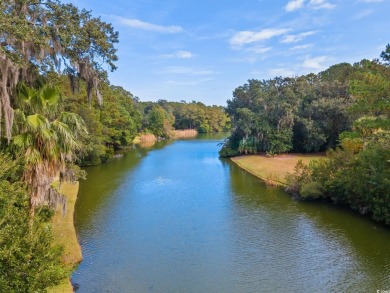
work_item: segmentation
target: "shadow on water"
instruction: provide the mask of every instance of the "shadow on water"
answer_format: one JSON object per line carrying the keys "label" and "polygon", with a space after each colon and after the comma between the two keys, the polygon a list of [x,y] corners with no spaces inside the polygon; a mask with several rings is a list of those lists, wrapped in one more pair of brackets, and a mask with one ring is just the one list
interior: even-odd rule
{"label": "shadow on water", "polygon": [[[87,180],[80,182],[79,194],[84,195],[78,197],[75,208],[75,223],[76,231],[78,232],[91,225],[90,218],[94,216],[96,212],[105,213],[105,209],[109,209],[112,199],[113,194],[123,181],[125,177],[131,175],[132,170],[137,167],[141,160],[147,156],[150,151],[162,149],[173,142],[169,141],[164,141],[162,142],[157,142],[153,145],[144,147],[144,146],[135,145],[133,149],[124,153],[122,157],[113,160],[108,163],[97,166],[89,167],[84,168],[87,173]],[[93,180],[88,180],[88,178],[93,178]]]}

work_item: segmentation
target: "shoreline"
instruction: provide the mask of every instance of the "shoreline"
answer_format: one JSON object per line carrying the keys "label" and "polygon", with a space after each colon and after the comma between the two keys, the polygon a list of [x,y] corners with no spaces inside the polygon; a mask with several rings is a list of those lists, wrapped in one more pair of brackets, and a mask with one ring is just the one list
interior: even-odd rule
{"label": "shoreline", "polygon": [[324,153],[308,154],[296,154],[283,154],[269,157],[264,154],[236,156],[229,159],[237,165],[237,166],[260,179],[268,185],[285,187],[286,185],[285,177],[288,173],[292,173],[298,161],[302,160],[304,164],[308,164],[312,160],[325,159],[326,157]]}
{"label": "shoreline", "polygon": [[[82,256],[81,247],[78,241],[74,224],[74,211],[79,189],[79,181],[73,184],[68,182],[63,182],[59,190],[61,193],[67,197],[67,201],[66,212],[64,217],[60,211],[57,211],[53,217],[52,221],[52,225],[54,241],[57,244],[63,245],[64,249],[62,259],[65,266],[71,271],[82,261]],[[49,293],[74,293],[70,278],[67,278],[58,285],[47,289]]]}

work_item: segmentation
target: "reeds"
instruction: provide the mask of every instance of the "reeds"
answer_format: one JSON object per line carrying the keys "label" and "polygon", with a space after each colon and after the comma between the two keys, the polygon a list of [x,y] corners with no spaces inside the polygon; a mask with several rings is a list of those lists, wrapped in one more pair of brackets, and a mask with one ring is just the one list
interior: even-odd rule
{"label": "reeds", "polygon": [[183,130],[174,130],[174,138],[189,138],[196,137],[198,133],[197,130],[193,129],[187,129]]}

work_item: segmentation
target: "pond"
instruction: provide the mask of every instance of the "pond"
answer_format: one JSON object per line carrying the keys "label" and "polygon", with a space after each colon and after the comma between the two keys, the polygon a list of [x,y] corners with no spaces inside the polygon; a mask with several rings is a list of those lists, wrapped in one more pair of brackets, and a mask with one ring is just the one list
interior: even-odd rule
{"label": "pond", "polygon": [[71,278],[79,286],[78,292],[339,292],[375,292],[379,290],[390,290],[390,229],[342,208],[323,203],[297,202],[282,190],[265,186],[262,181],[242,170],[228,160],[220,159],[218,153],[222,136],[202,136],[197,139],[160,143],[148,148],[138,147],[111,163],[87,169],[88,179],[80,184],[79,198],[76,204],[75,223],[84,259]]}

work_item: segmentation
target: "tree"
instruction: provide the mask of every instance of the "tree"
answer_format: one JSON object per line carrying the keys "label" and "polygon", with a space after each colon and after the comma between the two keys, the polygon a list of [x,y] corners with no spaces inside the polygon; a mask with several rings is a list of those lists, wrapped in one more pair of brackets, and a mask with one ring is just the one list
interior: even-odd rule
{"label": "tree", "polygon": [[[64,112],[60,113],[57,117],[53,118],[53,114],[49,115],[57,103],[59,95],[58,91],[50,86],[46,86],[38,90],[31,89],[25,86],[21,86],[19,93],[19,100],[18,104],[22,107],[16,111],[17,116],[16,131],[17,135],[12,138],[12,142],[16,149],[20,150],[24,158],[25,164],[23,179],[28,185],[30,197],[30,207],[33,214],[36,207],[46,202],[53,203],[64,200],[50,185],[55,177],[60,172],[66,174],[69,166],[74,162],[76,153],[82,147],[78,141],[78,136],[86,131],[84,123],[80,117],[74,113]],[[33,113],[36,111],[40,113]]]}
{"label": "tree", "polygon": [[[376,220],[390,225],[390,99],[390,69],[388,64],[382,64],[377,60],[372,61],[364,60],[353,65],[354,71],[351,77],[349,89],[351,96],[347,104],[348,108],[346,112],[348,120],[354,121],[350,130],[341,133],[338,137],[341,143],[339,149],[328,151],[327,160],[316,161],[304,169],[296,167],[295,174],[289,176],[289,191],[301,194],[301,198],[325,198],[339,204],[344,204],[361,213],[370,215]],[[335,109],[343,109],[338,106],[327,105],[323,110],[322,120],[326,121],[336,113]],[[382,52],[382,57],[386,58],[386,54]],[[335,98],[336,104],[340,103]]]}
{"label": "tree", "polygon": [[154,105],[148,114],[148,128],[152,133],[158,137],[167,138],[171,137],[172,136],[171,132],[173,129],[172,125],[173,123],[174,118],[173,116],[168,114],[161,106],[157,105]]}
{"label": "tree", "polygon": [[333,65],[324,71],[320,72],[319,75],[322,81],[336,81],[342,83],[343,83],[347,82],[350,78],[350,77],[353,72],[353,67],[351,64],[347,63],[342,63],[334,65]]}
{"label": "tree", "polygon": [[[271,154],[279,153],[288,151],[292,149],[292,142],[294,119],[297,112],[302,90],[299,79],[291,78],[281,78],[279,77],[271,80],[249,80],[247,84],[238,88],[234,91],[232,100],[228,100],[227,113],[231,116],[233,125],[233,133],[229,141],[230,146],[237,145],[245,154],[248,146],[251,152],[267,152]],[[238,142],[233,141],[233,138],[238,140]]]}
{"label": "tree", "polygon": [[34,82],[38,74],[45,74],[56,70],[68,75],[72,89],[77,87],[78,77],[87,82],[87,97],[90,101],[94,89],[98,100],[102,99],[98,86],[100,80],[106,79],[106,71],[102,64],[107,64],[109,70],[116,70],[114,63],[117,59],[116,50],[112,44],[118,42],[118,33],[114,31],[111,25],[104,22],[97,18],[92,17],[91,13],[85,10],[79,10],[71,4],[62,4],[56,0],[35,1],[31,0],[5,0],[0,2],[0,39],[1,43],[0,54],[0,122],[2,113],[4,113],[5,135],[10,141],[13,118],[13,112],[11,98],[14,94],[18,82],[22,81],[30,85]]}
{"label": "tree", "polygon": [[390,62],[390,44],[387,44],[385,50],[383,51],[382,52],[380,56],[389,66]]}

